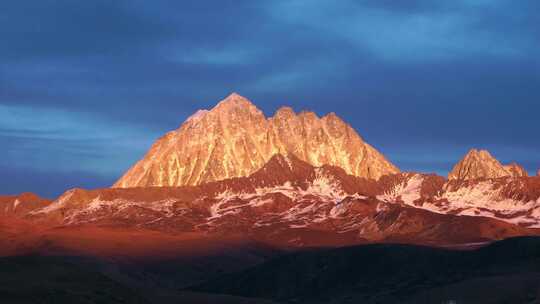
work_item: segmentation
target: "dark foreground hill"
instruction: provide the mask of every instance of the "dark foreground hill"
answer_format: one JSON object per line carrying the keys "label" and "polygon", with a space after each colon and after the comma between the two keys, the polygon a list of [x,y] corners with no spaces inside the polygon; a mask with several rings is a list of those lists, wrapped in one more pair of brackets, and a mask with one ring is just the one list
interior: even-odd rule
{"label": "dark foreground hill", "polygon": [[[539,303],[540,295],[540,238],[524,237],[502,241],[476,250],[450,250],[408,245],[379,244],[329,249],[308,249],[265,259],[259,264],[233,273],[225,271],[222,275],[216,275],[216,267],[226,268],[231,259],[224,255],[220,258],[208,257],[208,262],[200,261],[199,265],[207,265],[198,268],[178,260],[165,259],[142,263],[128,262],[118,257],[102,259],[78,256],[21,256],[0,258],[0,303],[207,303],[406,303],[497,303],[528,304]],[[188,277],[196,287],[179,290],[179,286],[186,286],[189,282]],[[207,276],[213,278],[205,283],[200,283],[200,278]]]}
{"label": "dark foreground hill", "polygon": [[[42,256],[32,256],[0,257],[0,303],[5,304],[141,304],[156,304],[189,303],[199,304],[212,303],[235,304],[271,304],[271,301],[245,298],[231,296],[189,292],[180,292],[170,289],[158,287],[147,282],[154,279],[148,276],[159,276],[160,272],[156,269],[147,269],[148,263],[137,268],[133,265],[129,270],[123,265],[111,260],[107,261],[84,257]],[[163,279],[168,279],[175,269],[179,278],[183,277],[182,272],[186,270],[184,266],[172,265],[168,268],[164,262],[161,266]]]}
{"label": "dark foreground hill", "polygon": [[81,259],[54,257],[25,256],[7,257],[0,258],[0,302],[13,304],[24,303],[32,304],[37,303],[56,303],[60,304],[83,303],[150,303],[142,298],[138,292],[109,278],[103,274],[85,267]]}
{"label": "dark foreground hill", "polygon": [[305,251],[284,256],[239,273],[231,274],[193,288],[200,292],[210,292],[250,297],[265,298],[287,303],[503,303],[540,303],[540,238],[524,237],[502,241],[474,251],[455,251],[418,246],[381,244],[332,249]]}

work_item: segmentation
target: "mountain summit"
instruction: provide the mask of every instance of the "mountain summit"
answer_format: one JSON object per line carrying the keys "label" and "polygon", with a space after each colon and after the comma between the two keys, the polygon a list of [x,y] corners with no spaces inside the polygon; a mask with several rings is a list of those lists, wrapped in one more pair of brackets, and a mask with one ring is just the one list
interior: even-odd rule
{"label": "mountain summit", "polygon": [[508,165],[503,165],[486,150],[471,149],[459,163],[455,165],[453,169],[448,175],[448,179],[462,180],[466,180],[482,178],[495,178],[511,176],[514,177],[527,176],[527,173],[525,169],[516,163],[512,163]]}
{"label": "mountain summit", "polygon": [[528,176],[528,174],[526,170],[521,166],[518,164],[514,162],[507,165],[504,165],[504,168],[509,172],[511,176],[517,177]]}
{"label": "mountain summit", "polygon": [[361,138],[352,127],[332,113],[320,118],[313,112],[296,113],[289,107],[281,107],[273,117],[266,118],[261,110],[247,99],[237,94],[233,93],[210,110],[200,110],[185,121],[179,129],[168,133],[157,141],[143,159],[136,163],[113,187],[121,188],[159,186],[172,186],[195,185],[237,177],[248,176],[264,166],[276,154],[290,154],[314,166],[330,165],[342,168],[349,174],[372,179],[377,179],[386,174],[398,173],[399,169],[391,163],[380,153]]}

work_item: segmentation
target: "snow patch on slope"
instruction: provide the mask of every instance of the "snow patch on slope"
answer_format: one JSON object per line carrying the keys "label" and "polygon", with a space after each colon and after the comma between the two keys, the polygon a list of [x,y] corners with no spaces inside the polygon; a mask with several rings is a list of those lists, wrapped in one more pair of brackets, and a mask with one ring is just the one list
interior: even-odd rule
{"label": "snow patch on slope", "polygon": [[526,201],[519,200],[518,196],[510,198],[504,196],[502,192],[503,188],[495,188],[492,182],[488,181],[480,182],[476,185],[465,187],[461,187],[453,191],[446,191],[440,196],[435,198],[444,201],[448,201],[448,203],[438,208],[438,212],[458,211],[457,214],[464,215],[468,215],[485,216],[500,219],[512,223],[536,228],[540,228],[540,197],[536,200]]}
{"label": "snow patch on slope", "polygon": [[[297,205],[280,214],[274,214],[284,222],[294,222],[301,218],[310,218],[315,223],[321,222],[329,218],[337,218],[346,211],[347,207],[343,202],[346,198],[357,199],[364,199],[367,197],[356,194],[351,195],[346,193],[335,178],[325,173],[324,169],[318,167],[315,172],[316,175],[313,181],[304,189],[300,187],[294,186],[290,182],[286,182],[281,185],[270,187],[264,187],[256,188],[254,193],[237,193],[227,190],[217,194],[215,198],[218,201],[210,206],[210,216],[207,220],[211,221],[226,215],[235,214],[241,211],[242,208],[251,207],[256,207],[274,202],[268,196],[276,194],[281,194],[296,202]],[[256,226],[264,226],[265,223],[256,222]],[[301,226],[297,223],[290,223],[296,227]],[[223,206],[227,203],[227,207]]]}
{"label": "snow patch on slope", "polygon": [[397,185],[393,188],[382,195],[377,196],[377,199],[384,202],[393,203],[402,201],[404,204],[442,214],[451,214],[473,216],[481,216],[494,218],[511,223],[533,228],[540,228],[540,199],[528,201],[521,201],[519,195],[519,191],[517,191],[515,196],[510,198],[503,194],[504,187],[496,187],[492,181],[488,180],[482,181],[466,186],[461,186],[454,190],[450,189],[448,184],[444,187],[445,191],[429,200],[421,200],[421,189],[424,178],[420,175],[416,175],[411,178]]}
{"label": "snow patch on slope", "polygon": [[[30,214],[48,213],[65,208],[65,213],[64,222],[67,224],[73,224],[97,221],[104,217],[110,217],[130,207],[138,207],[162,213],[162,217],[170,217],[174,216],[174,204],[177,200],[171,198],[155,201],[145,202],[147,201],[132,201],[123,199],[105,200],[98,196],[82,207],[71,208],[67,203],[73,197],[74,192],[73,190],[68,192],[50,205],[44,208],[35,211]],[[100,213],[103,211],[109,211],[109,213]]]}
{"label": "snow patch on slope", "polygon": [[407,205],[413,206],[417,206],[413,203],[417,200],[421,198],[421,189],[424,178],[421,174],[415,174],[410,178],[398,184],[388,191],[381,195],[377,196],[377,199],[386,202],[393,203],[401,201]]}
{"label": "snow patch on slope", "polygon": [[320,168],[315,169],[316,176],[312,183],[308,187],[305,191],[301,191],[301,195],[313,195],[321,197],[328,201],[333,201],[337,203],[347,196],[344,192],[338,181],[332,177],[324,174],[324,170]]}
{"label": "snow patch on slope", "polygon": [[21,202],[18,198],[14,201],[13,205],[13,209],[14,211],[17,207],[18,206],[22,203]]}
{"label": "snow patch on slope", "polygon": [[63,195],[55,201],[49,205],[43,208],[35,210],[29,213],[29,214],[33,215],[40,214],[44,214],[56,211],[61,209],[67,206],[67,202],[72,198],[76,190],[77,189],[73,189],[68,191]]}

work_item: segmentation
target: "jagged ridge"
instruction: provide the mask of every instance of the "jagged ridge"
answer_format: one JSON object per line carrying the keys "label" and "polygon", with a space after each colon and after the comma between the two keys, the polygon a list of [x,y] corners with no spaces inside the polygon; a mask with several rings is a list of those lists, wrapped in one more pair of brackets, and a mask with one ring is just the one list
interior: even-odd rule
{"label": "jagged ridge", "polygon": [[[464,182],[454,181],[447,182],[440,176],[409,173],[385,176],[378,181],[348,175],[342,168],[330,166],[314,167],[292,155],[285,156],[278,154],[260,169],[249,176],[185,187],[116,188],[87,191],[79,189],[69,191],[47,207],[29,213],[31,219],[53,218],[59,220],[58,224],[70,226],[88,225],[136,227],[173,232],[189,232],[230,235],[241,234],[261,240],[298,246],[330,244],[347,244],[369,241],[396,240],[409,242],[448,243],[488,240],[534,233],[528,228],[540,226],[540,181],[537,177],[513,179],[509,182],[502,179]],[[478,199],[477,207],[470,199]]]}
{"label": "jagged ridge", "polygon": [[391,163],[380,153],[364,141],[352,128],[333,113],[320,118],[312,112],[302,112],[297,114],[289,107],[280,108],[273,117],[266,118],[262,112],[248,100],[237,94],[232,94],[209,111],[199,111],[191,117],[177,130],[170,132],[156,142],[144,158],[137,163],[121,178],[112,186],[120,188],[135,187],[196,185],[229,178],[247,176],[261,168],[274,154],[291,154],[314,166],[331,165],[340,167],[349,174],[361,177],[377,179],[384,175],[400,172],[398,168]]}

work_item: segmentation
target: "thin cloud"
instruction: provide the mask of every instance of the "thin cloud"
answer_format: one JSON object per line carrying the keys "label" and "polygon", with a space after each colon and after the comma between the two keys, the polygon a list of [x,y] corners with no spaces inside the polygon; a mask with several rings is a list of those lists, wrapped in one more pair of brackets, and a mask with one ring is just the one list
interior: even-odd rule
{"label": "thin cloud", "polygon": [[373,56],[386,61],[410,63],[449,60],[466,56],[490,56],[506,58],[518,58],[532,54],[539,45],[534,35],[524,35],[519,31],[510,33],[478,25],[490,22],[494,25],[506,21],[514,22],[505,13],[505,8],[483,1],[461,1],[448,5],[442,4],[437,6],[419,1],[414,5],[401,7],[397,5],[385,3],[380,4],[346,1],[342,1],[338,3],[326,1],[282,1],[269,5],[268,10],[273,17],[289,24],[313,28],[324,34],[340,37],[360,49],[368,49]]}
{"label": "thin cloud", "polygon": [[103,174],[118,174],[121,167],[127,168],[136,158],[141,156],[159,134],[153,134],[135,125],[127,125],[104,120],[86,113],[75,113],[57,109],[19,106],[8,106],[0,105],[0,141],[4,143],[4,148],[0,153],[0,158],[18,167],[37,168],[42,170],[63,171],[70,171],[74,169],[74,165],[80,170]]}

